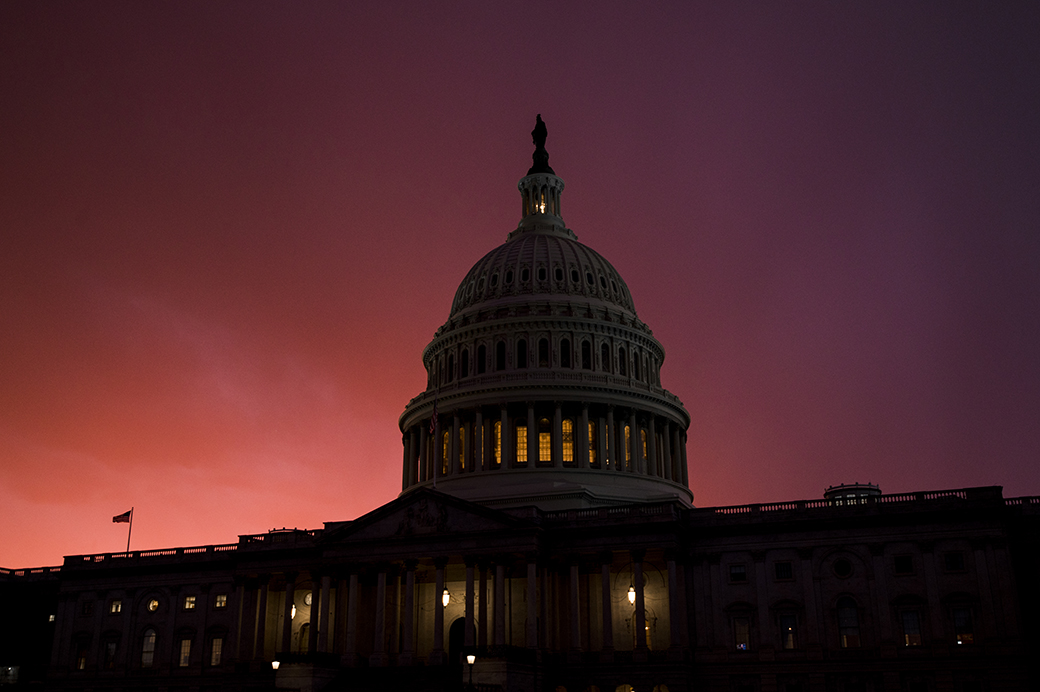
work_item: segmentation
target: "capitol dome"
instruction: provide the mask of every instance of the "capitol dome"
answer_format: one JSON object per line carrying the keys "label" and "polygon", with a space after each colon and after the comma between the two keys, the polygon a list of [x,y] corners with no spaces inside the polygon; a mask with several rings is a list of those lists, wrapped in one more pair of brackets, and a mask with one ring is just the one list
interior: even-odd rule
{"label": "capitol dome", "polygon": [[409,402],[400,420],[404,446],[403,493],[425,486],[490,506],[538,506],[544,509],[566,509],[676,500],[690,505],[685,448],[689,416],[679,399],[661,387],[659,375],[665,351],[638,317],[626,282],[606,259],[580,242],[563,221],[560,198],[565,185],[549,166],[540,117],[535,132],[534,165],[518,183],[522,205],[520,222],[502,244],[477,261],[458,286],[448,319],[421,355],[427,374],[427,389]]}

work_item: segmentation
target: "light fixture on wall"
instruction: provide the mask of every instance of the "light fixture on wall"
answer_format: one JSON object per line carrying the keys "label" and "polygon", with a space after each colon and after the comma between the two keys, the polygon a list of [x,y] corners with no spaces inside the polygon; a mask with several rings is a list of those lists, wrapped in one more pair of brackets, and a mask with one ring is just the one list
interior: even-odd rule
{"label": "light fixture on wall", "polygon": [[450,601],[450,595],[448,589],[444,588],[441,598],[442,606],[447,607]]}
{"label": "light fixture on wall", "polygon": [[273,670],[278,670],[280,665],[280,661],[276,660],[275,660],[271,662],[271,666]]}
{"label": "light fixture on wall", "polygon": [[636,599],[636,594],[634,586],[630,586],[630,587],[627,593],[627,597],[630,604],[634,606]]}
{"label": "light fixture on wall", "polygon": [[291,619],[294,619],[297,611],[295,604],[293,604],[291,608]]}

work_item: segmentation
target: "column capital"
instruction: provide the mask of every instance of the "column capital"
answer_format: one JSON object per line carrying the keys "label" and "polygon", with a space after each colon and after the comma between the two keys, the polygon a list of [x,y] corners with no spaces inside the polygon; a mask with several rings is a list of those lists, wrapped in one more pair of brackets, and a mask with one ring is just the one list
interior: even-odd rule
{"label": "column capital", "polygon": [[645,549],[640,548],[638,549],[633,549],[630,551],[631,557],[633,562],[637,562],[641,563],[645,559],[646,551]]}
{"label": "column capital", "polygon": [[597,554],[597,558],[599,559],[600,563],[608,565],[612,564],[614,555],[612,551],[602,551]]}
{"label": "column capital", "polygon": [[435,567],[438,569],[444,569],[447,565],[449,561],[449,557],[445,557],[436,557],[434,560]]}

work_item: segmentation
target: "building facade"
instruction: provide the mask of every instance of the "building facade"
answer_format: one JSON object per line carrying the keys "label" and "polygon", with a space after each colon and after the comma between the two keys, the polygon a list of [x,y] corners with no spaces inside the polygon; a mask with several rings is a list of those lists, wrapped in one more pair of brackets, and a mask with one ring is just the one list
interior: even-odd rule
{"label": "building facade", "polygon": [[996,486],[885,496],[875,485],[830,488],[825,499],[735,507],[695,508],[688,483],[686,449],[689,414],[659,380],[665,351],[638,317],[626,284],[612,266],[564,225],[561,208],[563,181],[549,168],[544,126],[538,118],[533,166],[520,181],[521,221],[504,243],[477,262],[459,286],[448,319],[422,354],[428,385],[402,413],[402,491],[398,498],[362,517],[312,530],[246,535],[229,544],[67,557],[61,567],[0,572],[0,603],[8,614],[0,656],[0,684],[58,690],[453,690],[471,684],[482,690],[797,692],[969,692],[1040,689],[1035,662],[1040,498],[1009,498]]}

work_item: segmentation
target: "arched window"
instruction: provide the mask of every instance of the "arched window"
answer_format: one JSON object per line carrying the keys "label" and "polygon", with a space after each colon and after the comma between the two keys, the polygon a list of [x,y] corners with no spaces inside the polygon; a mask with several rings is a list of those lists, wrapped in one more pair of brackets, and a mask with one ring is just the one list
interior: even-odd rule
{"label": "arched window", "polygon": [[519,464],[526,464],[528,460],[527,427],[526,423],[517,423],[515,429],[516,451],[516,462]]}
{"label": "arched window", "polygon": [[860,644],[860,636],[858,618],[858,608],[855,600],[850,597],[846,596],[838,599],[837,610],[840,644],[842,648],[858,648]]}
{"label": "arched window", "polygon": [[499,341],[496,345],[496,352],[495,367],[496,371],[504,370],[506,366],[506,347],[504,341]]}
{"label": "arched window", "polygon": [[517,368],[522,369],[527,367],[527,343],[525,339],[520,339],[517,343]]}
{"label": "arched window", "polygon": [[571,368],[571,344],[568,338],[563,338],[560,343],[560,364],[562,368]]}
{"label": "arched window", "polygon": [[550,364],[549,359],[549,343],[547,339],[543,338],[538,341],[538,367],[549,367]]}
{"label": "arched window", "polygon": [[501,464],[502,442],[502,426],[501,421],[495,421],[493,428],[493,463],[495,467],[499,467]]}
{"label": "arched window", "polygon": [[631,470],[632,461],[631,436],[631,429],[629,425],[624,425],[624,444],[625,454],[626,470]]}
{"label": "arched window", "polygon": [[527,283],[530,278],[530,269],[526,267],[521,269],[520,279],[522,283]]}
{"label": "arched window", "polygon": [[573,464],[575,459],[574,448],[574,421],[570,419],[564,419],[562,422],[562,462],[565,464]]}
{"label": "arched window", "polygon": [[469,360],[469,354],[468,349],[464,349],[461,354],[460,361],[460,378],[465,378],[469,376],[469,369],[470,365]]}
{"label": "arched window", "polygon": [[156,630],[149,628],[144,631],[142,648],[141,665],[146,668],[154,665],[154,661],[156,646]]}
{"label": "arched window", "polygon": [[611,372],[610,364],[611,358],[611,352],[608,344],[604,343],[601,347],[601,367],[604,372]]}
{"label": "arched window", "polygon": [[640,429],[641,442],[642,446],[642,458],[645,460],[649,458],[648,449],[648,442],[647,431],[644,429]]}
{"label": "arched window", "polygon": [[552,463],[552,426],[550,422],[547,418],[541,418],[538,423],[538,427],[539,461]]}
{"label": "arched window", "polygon": [[450,459],[450,430],[444,430],[442,434],[442,453],[441,458],[442,462],[441,467],[441,474],[444,475],[448,474]]}
{"label": "arched window", "polygon": [[466,470],[466,430],[465,425],[460,425],[459,428],[458,451],[458,462],[460,470]]}
{"label": "arched window", "polygon": [[593,421],[589,421],[588,430],[589,464],[592,466],[598,466],[597,453],[597,448],[596,423]]}
{"label": "arched window", "polygon": [[484,374],[486,370],[486,364],[487,354],[485,345],[481,344],[477,350],[477,357],[476,370],[477,374]]}
{"label": "arched window", "polygon": [[585,370],[592,370],[592,363],[591,346],[589,342],[583,339],[581,346],[581,367]]}
{"label": "arched window", "polygon": [[626,351],[624,347],[620,347],[618,353],[618,374],[623,377],[627,376],[627,362]]}
{"label": "arched window", "polygon": [[454,375],[455,363],[454,354],[449,354],[447,361],[446,382],[450,383],[453,379]]}
{"label": "arched window", "polygon": [[633,374],[634,378],[638,380],[641,379],[641,368],[640,357],[638,352],[633,352],[633,367],[634,371]]}

